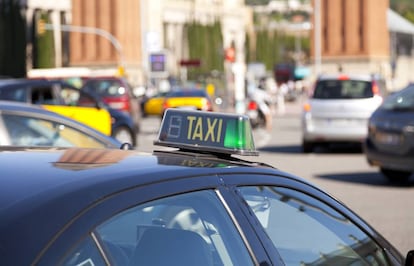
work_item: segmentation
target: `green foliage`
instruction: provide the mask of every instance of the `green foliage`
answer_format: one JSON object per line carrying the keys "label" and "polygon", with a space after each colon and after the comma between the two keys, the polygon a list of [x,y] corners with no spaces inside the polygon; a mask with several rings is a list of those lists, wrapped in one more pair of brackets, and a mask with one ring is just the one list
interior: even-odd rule
{"label": "green foliage", "polygon": [[20,8],[19,1],[8,0],[0,1],[0,72],[0,76],[23,77],[26,75],[26,22],[24,17],[20,12]]}
{"label": "green foliage", "polygon": [[[53,31],[49,30],[44,31],[46,32],[41,33],[37,32],[36,40],[34,45],[35,47],[35,53],[34,68],[51,68],[55,67],[55,57],[54,46]],[[37,20],[41,19],[46,23],[51,23],[50,16],[43,11],[37,19]]]}
{"label": "green foliage", "polygon": [[266,5],[271,1],[269,0],[245,0],[245,4],[248,5]]}
{"label": "green foliage", "polygon": [[408,20],[414,23],[414,1],[412,0],[390,0],[390,8],[394,10],[398,13],[400,14]]}
{"label": "green foliage", "polygon": [[193,79],[198,76],[207,74],[214,70],[219,71],[223,71],[223,43],[221,26],[220,22],[216,21],[211,25],[203,25],[194,21],[186,26],[187,36],[189,51],[189,59],[201,59],[201,67],[189,67],[188,72],[189,79]]}
{"label": "green foliage", "polygon": [[414,11],[409,11],[411,12],[406,12],[404,16],[406,16],[404,17],[413,23],[414,23]]}

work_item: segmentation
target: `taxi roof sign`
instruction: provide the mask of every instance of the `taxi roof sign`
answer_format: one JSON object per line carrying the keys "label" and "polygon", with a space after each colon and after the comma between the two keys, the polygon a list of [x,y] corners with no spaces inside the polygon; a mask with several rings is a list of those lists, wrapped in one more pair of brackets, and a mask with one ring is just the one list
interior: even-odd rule
{"label": "taxi roof sign", "polygon": [[158,145],[200,151],[228,154],[233,154],[251,156],[257,156],[258,152],[255,148],[251,126],[249,118],[244,115],[231,114],[199,111],[191,111],[172,108],[166,110],[162,122],[158,137],[154,144]]}

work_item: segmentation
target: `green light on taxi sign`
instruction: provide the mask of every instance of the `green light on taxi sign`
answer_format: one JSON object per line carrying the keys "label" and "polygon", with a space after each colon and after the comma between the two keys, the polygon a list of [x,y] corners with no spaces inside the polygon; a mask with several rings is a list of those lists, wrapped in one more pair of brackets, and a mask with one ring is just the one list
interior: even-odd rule
{"label": "green light on taxi sign", "polygon": [[171,108],[166,110],[158,137],[154,144],[164,146],[173,147],[191,150],[230,154],[254,156],[258,155],[254,145],[251,125],[248,117],[244,115],[217,113],[213,112],[189,111]]}

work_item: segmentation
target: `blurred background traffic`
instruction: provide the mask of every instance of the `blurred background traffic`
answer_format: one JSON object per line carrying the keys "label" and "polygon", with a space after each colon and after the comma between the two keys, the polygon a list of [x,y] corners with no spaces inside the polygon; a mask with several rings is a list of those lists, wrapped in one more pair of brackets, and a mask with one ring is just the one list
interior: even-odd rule
{"label": "blurred background traffic", "polygon": [[[381,99],[375,107],[389,94],[401,89],[411,82],[414,63],[414,2],[407,0],[224,0],[168,0],[84,1],[78,0],[34,1],[0,0],[0,76],[5,79],[58,80],[93,96],[111,115],[111,132],[106,134],[137,146],[136,137],[140,130],[142,116],[161,116],[166,108],[186,108],[202,110],[244,113],[250,116],[253,127],[272,128],[272,116],[285,113],[285,104],[312,96],[315,82],[321,74],[364,74],[380,81],[370,87],[381,86]],[[309,151],[313,143],[305,136],[303,142],[304,150]],[[113,126],[121,117],[115,118],[115,111],[124,114],[122,125]],[[13,99],[34,104],[34,92],[24,99]],[[92,102],[76,100],[76,105],[84,107]],[[70,105],[67,101],[58,102],[55,98],[52,105]],[[305,112],[310,113],[311,104],[307,103]],[[378,94],[371,90],[370,96]]]}

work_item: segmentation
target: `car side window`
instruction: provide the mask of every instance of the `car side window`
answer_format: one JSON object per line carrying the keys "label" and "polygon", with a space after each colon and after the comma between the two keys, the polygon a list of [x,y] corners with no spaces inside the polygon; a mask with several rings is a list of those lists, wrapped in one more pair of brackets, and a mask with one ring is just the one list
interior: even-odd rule
{"label": "car side window", "polygon": [[387,265],[387,261],[382,250],[370,237],[343,215],[326,204],[304,193],[287,188],[277,187],[255,187],[239,187],[240,191],[245,200],[251,208],[279,252],[286,265]]}
{"label": "car side window", "polygon": [[112,265],[196,265],[200,266],[209,265],[253,265],[253,261],[242,239],[224,207],[214,191],[199,191],[155,200],[123,211],[97,227],[93,234],[95,235]]}
{"label": "car side window", "polygon": [[0,99],[5,100],[17,101],[22,102],[27,102],[27,89],[26,87],[20,88],[22,87],[10,87],[12,88],[8,88],[2,89],[0,91]]}
{"label": "car side window", "polygon": [[32,87],[31,103],[36,104],[46,104],[53,105],[57,104],[57,100],[53,93],[53,88],[48,86],[44,86],[44,87]]}
{"label": "car side window", "polygon": [[80,90],[74,90],[76,89],[65,87],[64,84],[59,92],[59,93],[64,105],[73,106],[77,106],[79,101],[80,95]]}
{"label": "car side window", "polygon": [[75,146],[97,148],[101,148],[105,147],[105,144],[87,134],[70,127],[63,124],[35,117],[24,116],[8,114],[3,114],[2,116],[5,127],[9,136],[10,141],[9,145],[24,146],[49,146],[70,147]]}
{"label": "car side window", "polygon": [[65,258],[59,265],[66,266],[87,266],[106,265],[106,264],[98,248],[95,244],[92,238],[88,237],[80,242],[70,253],[70,255]]}

